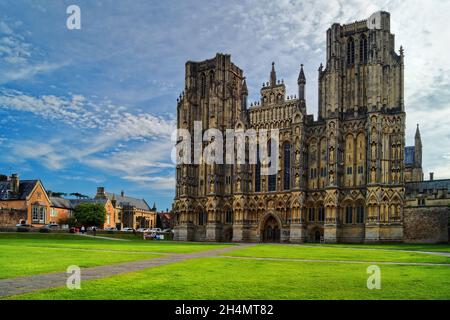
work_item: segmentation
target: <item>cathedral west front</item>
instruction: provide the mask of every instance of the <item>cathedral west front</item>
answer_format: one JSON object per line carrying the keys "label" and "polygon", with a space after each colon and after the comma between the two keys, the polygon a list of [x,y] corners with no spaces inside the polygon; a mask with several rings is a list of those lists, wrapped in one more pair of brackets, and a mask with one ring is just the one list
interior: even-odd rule
{"label": "cathedral west front", "polygon": [[[307,242],[379,242],[402,241],[404,236],[405,182],[423,180],[421,159],[422,147],[418,127],[414,147],[405,147],[404,53],[402,48],[396,49],[394,36],[390,31],[390,13],[378,11],[368,19],[345,25],[333,24],[326,32],[326,63],[318,68],[318,117],[308,114],[305,93],[307,81],[303,68],[299,64],[298,91],[295,96],[287,96],[284,82],[279,80],[274,62],[267,81],[262,84],[259,102],[247,104],[248,89],[243,71],[231,61],[230,55],[218,54],[212,59],[186,63],[185,88],[177,103],[177,127],[193,132],[195,122],[200,122],[203,129],[214,128],[224,132],[228,129],[241,130],[278,130],[276,171],[268,176],[262,173],[261,162],[238,164],[178,164],[176,170],[176,193],[173,209],[176,218],[175,239],[185,241],[280,242],[300,243]],[[405,149],[408,159],[405,163]]]}

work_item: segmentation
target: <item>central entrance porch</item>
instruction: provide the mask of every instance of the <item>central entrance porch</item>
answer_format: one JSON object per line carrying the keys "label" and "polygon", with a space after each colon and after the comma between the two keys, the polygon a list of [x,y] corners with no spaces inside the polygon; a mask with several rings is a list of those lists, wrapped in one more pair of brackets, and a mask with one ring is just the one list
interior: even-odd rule
{"label": "central entrance porch", "polygon": [[272,215],[270,215],[265,221],[262,225],[261,232],[260,231],[261,237],[261,242],[268,243],[280,243],[280,231],[281,227],[279,223],[276,218]]}

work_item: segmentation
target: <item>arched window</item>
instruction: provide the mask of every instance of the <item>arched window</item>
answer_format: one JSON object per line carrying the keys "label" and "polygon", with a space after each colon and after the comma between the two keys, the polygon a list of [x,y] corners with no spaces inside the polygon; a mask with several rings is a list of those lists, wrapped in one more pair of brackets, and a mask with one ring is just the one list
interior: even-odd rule
{"label": "arched window", "polygon": [[365,35],[363,35],[360,40],[360,62],[363,63],[367,63],[368,59],[368,52],[367,43],[367,39]]}
{"label": "arched window", "polygon": [[[268,176],[268,190],[269,192],[276,191],[276,174],[273,174]],[[268,143],[267,147],[268,149],[268,155],[269,159],[272,155],[271,154],[271,140],[269,140]],[[276,163],[271,163],[271,167],[275,166],[276,169]],[[275,161],[276,162],[276,158]]]}
{"label": "arched window", "polygon": [[206,214],[202,211],[200,211],[199,216],[198,226],[199,225],[205,225],[206,223]]}
{"label": "arched window", "polygon": [[289,190],[290,188],[290,171],[291,151],[291,147],[289,142],[286,142],[284,145],[284,190]]}
{"label": "arched window", "polygon": [[309,208],[308,211],[308,219],[310,222],[314,222],[315,220],[315,208]]}
{"label": "arched window", "polygon": [[209,83],[211,88],[213,87],[214,81],[214,75],[215,77],[214,71],[210,71],[209,76]]}
{"label": "arched window", "polygon": [[233,220],[233,216],[232,211],[231,209],[227,209],[225,218],[225,222],[228,224],[231,224]]}
{"label": "arched window", "polygon": [[323,207],[319,207],[318,216],[318,221],[321,222],[325,221],[325,208]]}
{"label": "arched window", "polygon": [[353,207],[351,206],[347,206],[346,209],[346,223],[348,224],[352,224],[353,222]]}
{"label": "arched window", "polygon": [[355,46],[353,38],[351,38],[348,40],[347,47],[347,61],[348,65],[353,65],[355,61]]}
{"label": "arched window", "polygon": [[255,192],[260,192],[261,190],[261,166],[259,150],[259,144],[257,147],[257,162],[255,168]]}
{"label": "arched window", "polygon": [[358,206],[357,209],[357,215],[356,219],[358,224],[360,224],[364,223],[364,206]]}
{"label": "arched window", "polygon": [[204,97],[206,94],[206,78],[204,73],[202,73],[201,76],[201,97]]}

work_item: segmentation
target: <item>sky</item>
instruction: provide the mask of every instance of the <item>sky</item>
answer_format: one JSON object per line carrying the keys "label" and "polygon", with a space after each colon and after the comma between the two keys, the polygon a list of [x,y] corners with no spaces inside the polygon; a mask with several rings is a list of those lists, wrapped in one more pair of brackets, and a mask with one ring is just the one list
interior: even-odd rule
{"label": "sky", "polygon": [[[296,81],[301,63],[305,65],[307,105],[308,114],[317,114],[317,69],[325,60],[326,30],[335,22],[343,24],[368,18],[374,12],[382,10],[391,12],[391,32],[395,34],[397,52],[401,44],[405,50],[405,106],[407,114],[406,144],[413,145],[416,126],[419,122],[424,147],[423,161],[424,173],[435,172],[435,178],[450,178],[450,64],[448,60],[450,29],[448,22],[449,0],[367,1],[318,0],[310,1],[266,0],[196,1],[182,0],[156,1],[146,0],[68,1],[59,0],[45,1],[1,0],[0,5],[0,173],[9,174],[17,171],[22,179],[40,178],[47,189],[57,192],[77,192],[93,196],[98,186],[104,186],[108,192],[120,192],[146,200],[151,205],[155,202],[159,211],[171,208],[175,185],[170,136],[175,127],[176,100],[184,87],[184,65],[187,60],[198,61],[211,58],[218,52],[231,54],[232,61],[244,71],[249,89],[249,102],[258,100],[261,83],[268,81],[272,61],[276,62],[277,76],[284,79],[289,95],[297,93]],[[81,30],[69,30],[66,25],[68,5],[79,5],[81,12]]]}

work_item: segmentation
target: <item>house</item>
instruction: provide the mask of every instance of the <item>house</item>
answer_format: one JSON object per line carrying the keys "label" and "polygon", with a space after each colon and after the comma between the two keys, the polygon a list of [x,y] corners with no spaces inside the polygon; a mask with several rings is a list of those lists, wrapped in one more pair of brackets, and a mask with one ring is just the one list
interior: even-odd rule
{"label": "house", "polygon": [[51,202],[43,185],[40,180],[20,180],[18,174],[13,174],[9,177],[2,175],[0,177],[0,207],[4,215],[6,211],[21,211],[26,213],[17,221],[3,221],[2,224],[9,225],[14,225],[18,223],[26,223],[37,227],[42,226],[53,221],[50,214]]}
{"label": "house", "polygon": [[166,211],[158,212],[158,216],[157,227],[163,229],[173,229],[174,227],[174,218],[171,212],[167,209]]}
{"label": "house", "polygon": [[66,219],[70,217],[72,217],[74,208],[75,208],[73,204],[72,205],[71,200],[60,197],[58,197],[50,196],[51,206],[50,211],[50,215],[54,221],[55,221],[59,224]]}
{"label": "house", "polygon": [[119,194],[105,192],[104,187],[98,187],[96,196],[95,197],[96,200],[106,200],[110,201],[115,210],[116,222],[116,226],[118,229],[127,228],[132,228],[136,229],[143,228],[151,228],[156,227],[157,214],[155,205],[151,209],[144,199],[140,199],[128,196],[125,195],[124,190]]}

